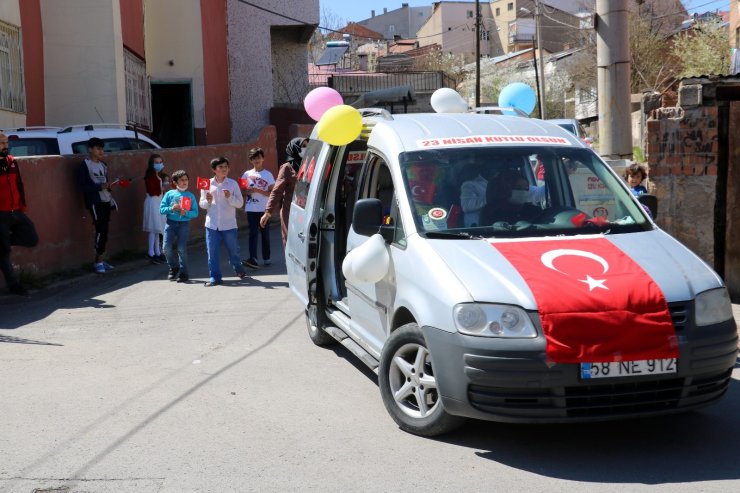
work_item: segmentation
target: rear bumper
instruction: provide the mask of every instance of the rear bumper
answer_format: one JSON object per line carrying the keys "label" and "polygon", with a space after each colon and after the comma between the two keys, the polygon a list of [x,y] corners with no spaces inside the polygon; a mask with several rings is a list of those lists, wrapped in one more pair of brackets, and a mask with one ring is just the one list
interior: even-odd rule
{"label": "rear bumper", "polygon": [[685,309],[682,324],[676,323],[676,312],[674,317],[679,343],[678,373],[657,375],[585,380],[580,379],[580,365],[547,363],[545,357],[545,342],[543,337],[528,340],[500,339],[467,336],[426,326],[422,329],[432,357],[438,388],[445,409],[451,414],[487,420],[507,422],[543,422],[594,421],[680,412],[710,404],[719,400],[728,388],[733,367],[736,363],[738,338],[734,320],[707,327],[694,328]]}

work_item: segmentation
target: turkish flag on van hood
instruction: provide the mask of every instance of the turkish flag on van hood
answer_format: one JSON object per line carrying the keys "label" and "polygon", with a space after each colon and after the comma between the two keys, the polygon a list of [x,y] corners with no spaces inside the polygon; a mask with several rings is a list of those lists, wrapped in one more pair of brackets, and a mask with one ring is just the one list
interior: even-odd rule
{"label": "turkish flag on van hood", "polygon": [[679,357],[675,331],[665,297],[657,284],[638,264],[605,238],[533,241],[497,242],[491,244],[519,271],[532,292],[537,304],[547,345],[546,352],[549,361],[561,363],[606,362],[670,358]]}

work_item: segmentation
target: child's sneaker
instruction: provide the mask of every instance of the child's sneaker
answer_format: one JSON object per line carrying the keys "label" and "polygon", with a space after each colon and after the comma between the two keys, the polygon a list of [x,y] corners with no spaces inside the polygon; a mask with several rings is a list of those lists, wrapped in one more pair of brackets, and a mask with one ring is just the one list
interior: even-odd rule
{"label": "child's sneaker", "polygon": [[264,261],[264,265],[266,266],[270,266],[272,263],[271,259],[265,259]]}
{"label": "child's sneaker", "polygon": [[105,271],[110,271],[114,269],[114,266],[104,261],[102,263],[104,267]]}
{"label": "child's sneaker", "polygon": [[102,274],[106,272],[106,270],[105,266],[103,262],[99,262],[94,264],[94,269],[96,273],[100,273]]}
{"label": "child's sneaker", "polygon": [[180,274],[177,280],[178,283],[186,283],[189,281],[189,277],[188,274]]}
{"label": "child's sneaker", "polygon": [[252,258],[251,258],[242,262],[243,265],[252,269],[257,269],[260,267],[259,266],[256,259]]}
{"label": "child's sneaker", "polygon": [[168,275],[168,280],[173,281],[175,281],[176,280],[178,276],[179,270],[175,269],[170,269]]}

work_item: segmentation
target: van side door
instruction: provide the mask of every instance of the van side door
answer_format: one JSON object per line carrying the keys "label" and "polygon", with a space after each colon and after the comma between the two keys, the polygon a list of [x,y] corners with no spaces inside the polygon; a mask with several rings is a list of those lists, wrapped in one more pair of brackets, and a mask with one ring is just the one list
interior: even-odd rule
{"label": "van side door", "polygon": [[290,288],[305,307],[315,303],[315,295],[320,239],[321,201],[326,185],[325,177],[330,176],[328,158],[331,153],[331,147],[318,140],[311,140],[307,146],[304,158],[299,169],[289,216],[287,243],[285,251],[287,272]]}
{"label": "van side door", "polygon": [[[360,334],[365,343],[370,345],[372,351],[378,355],[388,334],[388,327],[393,307],[396,288],[394,284],[393,263],[392,261],[388,272],[384,278],[375,284],[346,282],[348,302],[350,310],[352,331],[356,334]],[[397,208],[395,190],[390,170],[384,159],[372,152],[363,168],[358,199],[369,198],[379,198],[382,204],[385,224],[400,228],[400,221]],[[358,234],[351,227],[347,239],[347,250],[349,251],[363,244],[369,237]]]}

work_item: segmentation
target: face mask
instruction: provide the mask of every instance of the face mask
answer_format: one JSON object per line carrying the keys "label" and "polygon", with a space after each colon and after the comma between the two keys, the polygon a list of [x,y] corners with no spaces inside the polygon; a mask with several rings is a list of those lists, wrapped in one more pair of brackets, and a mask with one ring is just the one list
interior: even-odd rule
{"label": "face mask", "polygon": [[183,192],[187,190],[188,188],[187,186],[183,187],[177,186],[177,190],[181,192]]}
{"label": "face mask", "polygon": [[511,198],[509,200],[510,203],[520,205],[526,203],[528,200],[529,192],[525,190],[513,190],[511,194]]}
{"label": "face mask", "polygon": [[155,163],[154,162],[153,167],[156,172],[159,172],[163,170],[164,168],[164,163],[160,163]]}

